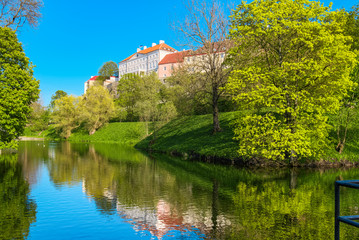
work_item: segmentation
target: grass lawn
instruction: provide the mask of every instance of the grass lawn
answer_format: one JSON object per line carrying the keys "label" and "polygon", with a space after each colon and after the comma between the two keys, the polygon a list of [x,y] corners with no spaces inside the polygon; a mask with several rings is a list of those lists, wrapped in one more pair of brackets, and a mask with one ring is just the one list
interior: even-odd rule
{"label": "grass lawn", "polygon": [[[84,142],[82,141],[91,142],[113,142],[126,144],[133,145],[135,144],[147,136],[148,132],[146,123],[142,122],[116,122],[107,124],[92,135],[89,135],[87,131],[81,129],[75,132],[70,136],[69,141],[78,142]],[[149,123],[149,131],[151,127]]]}
{"label": "grass lawn", "polygon": [[229,158],[234,158],[238,157],[237,151],[238,145],[233,139],[233,132],[231,126],[231,121],[235,118],[236,112],[220,113],[220,124],[223,131],[212,135],[212,114],[204,115],[182,117],[171,121],[158,130],[155,135],[152,135],[146,138],[137,144],[136,147],[140,149],[148,149],[152,141],[151,149],[158,151],[170,152],[175,151],[185,153],[195,152],[202,155]]}

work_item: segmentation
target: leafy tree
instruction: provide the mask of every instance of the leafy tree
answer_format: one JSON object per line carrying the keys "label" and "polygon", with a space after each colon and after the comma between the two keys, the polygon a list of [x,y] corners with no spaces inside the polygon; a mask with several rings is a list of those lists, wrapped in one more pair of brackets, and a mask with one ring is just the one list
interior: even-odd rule
{"label": "leafy tree", "polygon": [[9,27],[16,31],[18,28],[23,26],[26,22],[32,27],[36,27],[38,24],[38,20],[41,16],[40,9],[43,5],[42,0],[0,0],[0,5],[1,9],[0,16],[0,27]]}
{"label": "leafy tree", "polygon": [[212,106],[213,122],[213,133],[221,131],[219,120],[219,109],[218,105],[220,97],[224,94],[224,87],[227,81],[230,71],[229,66],[224,65],[223,63],[226,56],[225,52],[229,49],[232,44],[228,40],[228,19],[225,11],[220,1],[214,0],[209,1],[191,0],[186,6],[188,14],[185,19],[178,24],[177,29],[184,36],[188,43],[186,44],[192,49],[199,48],[188,56],[186,64],[189,73],[195,77],[195,81],[187,82],[192,84],[197,91],[206,96],[207,102]]}
{"label": "leafy tree", "polygon": [[96,131],[98,129],[108,122],[113,115],[115,109],[113,100],[109,92],[102,86],[94,85],[88,89],[86,93],[81,101],[80,105],[82,110],[81,116],[85,124],[86,129],[88,130],[90,135],[94,134]]}
{"label": "leafy tree", "polygon": [[31,111],[30,104],[37,100],[39,92],[39,83],[33,76],[32,66],[29,60],[25,55],[22,48],[21,43],[19,43],[15,33],[8,28],[0,27],[0,149],[7,148],[16,147],[16,143],[14,139],[18,137],[23,131],[27,121],[27,117]]}
{"label": "leafy tree", "polygon": [[326,114],[336,112],[340,105],[340,101],[351,87],[355,85],[348,77],[352,66],[355,61],[355,55],[346,43],[351,39],[343,34],[343,22],[342,12],[338,11],[334,12],[317,1],[301,0],[296,1],[288,0],[278,1],[274,0],[262,1],[256,0],[248,4],[244,3],[240,4],[232,15],[231,36],[236,45],[231,51],[232,64],[235,68],[227,86],[228,90],[233,94],[233,100],[245,109],[258,109],[238,120],[235,130],[236,138],[241,142],[239,151],[243,156],[281,159],[290,158],[291,163],[295,163],[298,157],[308,157],[320,155],[327,144],[327,138],[330,127],[327,121]]}
{"label": "leafy tree", "polygon": [[188,70],[188,66],[176,68],[171,77],[166,79],[166,82],[169,87],[165,89],[167,97],[173,102],[180,115],[190,115],[197,114],[195,115],[207,114],[211,113],[211,109],[209,104],[210,100],[207,95],[202,91],[203,89],[200,81],[197,81],[196,74],[191,74]]}
{"label": "leafy tree", "polygon": [[[355,82],[356,84],[349,92],[347,96],[342,100],[340,108],[336,116],[336,121],[334,122],[334,126],[336,129],[337,137],[337,141],[336,150],[341,154],[344,150],[345,145],[348,139],[348,129],[351,125],[355,125],[358,121],[357,111],[357,106],[359,102],[359,66],[358,59],[359,61],[359,56],[357,56],[357,61],[356,65],[352,71],[350,75],[351,81]],[[351,49],[357,53],[359,49],[359,5],[355,5],[349,13],[347,13],[342,10],[343,14],[346,19],[346,23],[344,26],[344,33],[352,37],[353,41],[351,47]]]}
{"label": "leafy tree", "polygon": [[66,139],[70,136],[73,130],[77,128],[81,125],[81,114],[82,110],[80,109],[80,105],[79,103],[81,99],[80,97],[76,97],[72,95],[67,95],[55,100],[53,112],[51,116],[55,129],[61,134],[59,135]]}
{"label": "leafy tree", "polygon": [[109,62],[104,63],[99,70],[98,75],[99,75],[97,79],[95,79],[102,82],[107,79],[108,79],[112,76],[118,77],[119,75],[119,71],[118,66],[115,62],[111,61],[107,61]]}
{"label": "leafy tree", "polygon": [[48,126],[50,118],[50,113],[49,109],[48,109],[41,104],[42,103],[38,101],[31,103],[31,107],[32,111],[29,117],[29,126],[32,131],[42,131],[48,128]]}
{"label": "leafy tree", "polygon": [[51,96],[51,100],[50,105],[53,109],[54,105],[54,103],[57,99],[61,99],[60,98],[68,95],[65,91],[61,90],[57,90],[54,95]]}
{"label": "leafy tree", "polygon": [[157,107],[160,103],[160,91],[164,86],[158,78],[157,73],[152,74],[141,77],[138,86],[139,96],[137,96],[137,100],[135,110],[141,121],[146,121],[144,122],[152,121],[157,121],[158,107]]}
{"label": "leafy tree", "polygon": [[138,119],[138,115],[136,115],[135,110],[135,106],[140,94],[139,86],[141,77],[139,75],[133,74],[127,74],[123,76],[122,77],[119,82],[117,92],[119,96],[117,100],[116,101],[119,106],[125,108],[127,113],[127,119],[130,121],[134,121]]}

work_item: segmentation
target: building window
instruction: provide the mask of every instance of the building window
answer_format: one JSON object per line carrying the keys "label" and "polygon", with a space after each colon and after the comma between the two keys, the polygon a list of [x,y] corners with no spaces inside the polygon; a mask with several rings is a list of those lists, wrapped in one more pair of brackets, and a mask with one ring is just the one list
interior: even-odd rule
{"label": "building window", "polygon": [[172,63],[171,68],[171,70],[174,70],[174,67]]}
{"label": "building window", "polygon": [[165,65],[164,70],[166,70],[166,66]]}
{"label": "building window", "polygon": [[164,77],[166,77],[166,74],[164,74]]}

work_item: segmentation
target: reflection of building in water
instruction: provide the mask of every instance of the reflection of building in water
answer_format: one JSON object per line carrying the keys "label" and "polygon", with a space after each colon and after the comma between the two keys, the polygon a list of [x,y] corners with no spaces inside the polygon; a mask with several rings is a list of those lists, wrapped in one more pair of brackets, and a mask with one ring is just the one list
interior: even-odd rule
{"label": "reflection of building in water", "polygon": [[[212,221],[213,217],[210,207],[203,214],[199,214],[200,210],[194,207],[183,213],[178,213],[170,204],[163,200],[159,200],[155,209],[148,208],[142,208],[137,206],[129,208],[117,202],[117,211],[122,218],[127,219],[129,223],[133,224],[135,231],[149,231],[154,236],[160,239],[172,230],[177,230],[183,232],[193,231],[197,233],[198,235],[210,233],[214,225]],[[223,215],[218,215],[216,220],[217,224],[217,228],[222,227],[227,227],[231,225],[231,221]]]}

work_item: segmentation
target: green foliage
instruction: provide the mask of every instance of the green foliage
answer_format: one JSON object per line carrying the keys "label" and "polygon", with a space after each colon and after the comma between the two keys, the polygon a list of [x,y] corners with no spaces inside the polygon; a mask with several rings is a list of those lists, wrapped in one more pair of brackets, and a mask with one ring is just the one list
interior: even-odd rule
{"label": "green foliage", "polygon": [[89,132],[90,135],[94,134],[96,130],[103,126],[106,122],[107,123],[114,113],[114,103],[112,98],[109,92],[102,86],[94,85],[88,89],[86,93],[81,100],[80,104],[81,114],[82,121],[85,123],[85,127]]}
{"label": "green foliage", "polygon": [[208,103],[211,101],[209,97],[205,92],[211,89],[203,89],[199,81],[197,81],[196,74],[192,74],[185,69],[179,68],[172,75],[172,76],[166,79],[167,85],[169,86],[166,90],[166,94],[168,97],[174,104],[180,116],[191,115],[195,114],[197,115],[204,114],[208,114],[212,111],[211,107]]}
{"label": "green foliage", "polygon": [[51,116],[52,120],[54,123],[54,128],[59,132],[61,137],[68,139],[72,131],[80,126],[82,118],[81,117],[82,111],[79,104],[81,99],[80,97],[76,97],[72,95],[67,95],[55,100],[53,112]]}
{"label": "green foliage", "polygon": [[75,131],[68,140],[75,142],[81,142],[85,141],[92,142],[115,142],[117,143],[133,145],[142,139],[147,136],[147,128],[146,123],[140,122],[124,122],[120,123],[110,123],[101,128],[92,135],[90,135],[84,131]]}
{"label": "green foliage", "polygon": [[95,80],[103,82],[104,80],[108,79],[112,76],[118,77],[118,73],[119,71],[118,66],[115,62],[111,61],[107,61],[109,62],[104,63],[99,70],[98,74],[99,74],[98,78]]}
{"label": "green foliage", "polygon": [[195,153],[207,156],[213,156],[222,157],[230,159],[233,159],[239,156],[236,151],[237,147],[237,143],[233,139],[234,135],[230,124],[238,113],[234,112],[229,112],[220,114],[220,120],[222,124],[223,132],[218,133],[215,135],[212,134],[212,114],[205,115],[181,117],[173,120],[163,126],[156,132],[155,136],[151,135],[137,144],[136,147],[142,149],[147,149],[149,148],[158,151],[168,152],[175,151],[185,153]]}
{"label": "green foliage", "polygon": [[154,73],[150,75],[140,76],[136,74],[132,74],[124,75],[119,82],[118,87],[118,91],[119,97],[116,101],[116,103],[121,110],[125,109],[128,121],[133,121],[138,120],[147,122],[152,121],[161,121],[168,120],[176,116],[177,112],[172,102],[168,100],[168,96],[165,92],[166,88],[165,87],[158,78],[157,74]]}
{"label": "green foliage", "polygon": [[17,147],[14,139],[21,135],[27,121],[27,117],[31,111],[30,104],[37,100],[39,92],[39,83],[33,76],[32,66],[27,57],[26,57],[21,44],[18,40],[15,33],[8,28],[0,27],[0,149]]}
{"label": "green foliage", "polygon": [[51,98],[50,107],[53,108],[54,106],[54,104],[56,100],[68,95],[67,93],[62,90],[57,90],[54,95],[51,96]]}
{"label": "green foliage", "polygon": [[117,105],[126,109],[127,115],[127,120],[131,121],[135,121],[138,117],[135,113],[134,109],[138,98],[140,95],[139,89],[139,85],[141,77],[139,75],[133,74],[125,74],[120,80],[118,84],[118,88],[117,92],[119,96],[117,100],[116,101]]}
{"label": "green foliage", "polygon": [[49,124],[50,118],[50,110],[45,108],[39,101],[36,101],[31,104],[32,111],[29,117],[29,121],[28,126],[32,131],[43,131],[47,129]]}
{"label": "green foliage", "polygon": [[[240,4],[233,14],[230,35],[236,46],[231,50],[231,61],[235,69],[226,88],[233,96],[233,100],[244,109],[257,109],[246,116],[237,120],[236,131],[236,137],[240,142],[240,153],[250,157],[260,157],[283,160],[290,157],[293,162],[298,158],[315,157],[321,156],[327,144],[327,137],[331,127],[327,122],[326,114],[335,113],[339,108],[341,100],[355,84],[348,77],[355,60],[355,54],[351,52],[348,43],[352,38],[343,35],[344,16],[342,11],[333,12],[318,1],[301,0],[295,1],[289,0],[277,1],[273,0],[263,1],[256,0],[248,4],[244,3]],[[261,109],[264,114],[258,114]]]}

